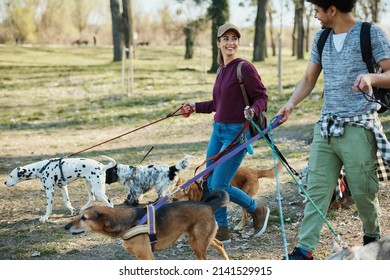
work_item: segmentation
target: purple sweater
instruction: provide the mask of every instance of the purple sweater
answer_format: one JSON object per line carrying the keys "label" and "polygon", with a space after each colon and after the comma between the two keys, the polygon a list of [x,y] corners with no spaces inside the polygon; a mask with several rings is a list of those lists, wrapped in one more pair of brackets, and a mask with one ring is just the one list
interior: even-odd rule
{"label": "purple sweater", "polygon": [[[197,113],[209,113],[216,112],[213,120],[217,122],[238,123],[243,123],[246,121],[244,114],[245,102],[240,88],[236,70],[239,62],[245,60],[237,57],[226,66],[221,67],[220,71],[216,79],[213,90],[213,99],[209,101],[199,102],[195,104]],[[261,112],[266,111],[267,107],[268,97],[266,90],[256,69],[250,62],[246,61],[242,66],[242,77],[251,106],[255,111],[257,116]]]}

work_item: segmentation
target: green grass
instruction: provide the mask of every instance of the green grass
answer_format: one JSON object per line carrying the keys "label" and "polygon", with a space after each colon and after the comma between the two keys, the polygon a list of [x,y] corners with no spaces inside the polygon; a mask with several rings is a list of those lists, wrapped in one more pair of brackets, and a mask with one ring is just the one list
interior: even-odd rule
{"label": "green grass", "polygon": [[[210,99],[215,74],[206,74],[211,64],[211,50],[195,49],[194,60],[184,60],[184,47],[144,47],[136,48],[133,62],[134,72],[134,84],[133,91],[127,95],[127,82],[125,81],[123,94],[121,83],[121,62],[112,63],[112,48],[74,47],[26,47],[0,46],[0,130],[10,132],[21,131],[26,133],[39,131],[43,135],[49,136],[72,132],[78,133],[82,130],[86,131],[121,125],[124,127],[135,128],[161,118],[174,111],[184,102],[190,100],[206,100]],[[278,93],[277,57],[269,57],[265,62],[254,62],[268,90],[269,98],[268,119],[272,118],[288,99],[305,70],[307,60],[298,60],[285,51],[282,58],[282,93]],[[322,101],[322,77],[320,79],[312,94],[294,110],[294,114],[290,121],[278,130],[294,134],[298,140],[309,141],[313,123],[317,120]],[[188,126],[192,125],[197,129],[203,129],[205,121],[210,119],[210,115],[198,115],[196,119],[175,121],[173,126],[178,129],[177,134],[183,137],[188,133]],[[252,51],[248,48],[242,48],[239,55],[250,60]],[[154,136],[155,140],[164,135],[166,126],[160,126]],[[390,117],[383,115],[382,120],[385,128],[390,127]],[[189,150],[195,150],[199,148],[189,137]],[[301,152],[290,151],[297,156]]]}

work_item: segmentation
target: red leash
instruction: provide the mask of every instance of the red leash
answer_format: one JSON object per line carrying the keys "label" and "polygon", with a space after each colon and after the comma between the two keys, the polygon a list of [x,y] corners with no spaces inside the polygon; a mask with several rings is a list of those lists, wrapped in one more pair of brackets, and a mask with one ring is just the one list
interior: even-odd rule
{"label": "red leash", "polygon": [[174,117],[184,115],[181,113],[177,114],[177,112],[183,107],[181,107],[174,112],[169,114],[163,118],[159,119],[155,121],[140,127],[124,133],[120,135],[107,140],[97,144],[90,147],[86,148],[74,153],[67,156],[65,157],[69,157],[74,156],[97,147],[112,141],[117,139],[134,132],[154,124],[171,117]]}
{"label": "red leash", "polygon": [[[231,150],[239,144],[240,144],[240,142],[236,142],[239,136],[245,131],[245,132],[248,131],[250,122],[247,120],[245,124],[241,129],[239,132],[231,142],[225,149],[214,155],[204,160],[202,164],[195,168],[194,175],[196,175],[198,169],[202,166],[207,162],[210,161],[214,162],[218,161],[221,157]],[[208,173],[203,176],[203,180],[206,180],[209,175],[209,173]]]}

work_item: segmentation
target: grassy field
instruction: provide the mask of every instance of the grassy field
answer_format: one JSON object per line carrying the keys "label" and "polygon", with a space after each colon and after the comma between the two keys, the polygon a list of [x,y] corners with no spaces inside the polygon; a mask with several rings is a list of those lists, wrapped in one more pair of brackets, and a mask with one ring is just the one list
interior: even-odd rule
{"label": "grassy field", "polygon": [[[0,46],[0,181],[5,181],[8,174],[15,167],[51,157],[66,156],[146,125],[147,127],[85,152],[79,156],[101,159],[102,154],[115,158],[119,162],[134,165],[139,164],[149,150],[155,147],[142,164],[174,164],[186,154],[193,155],[191,167],[183,173],[183,179],[191,179],[196,166],[203,162],[208,139],[211,129],[212,115],[193,115],[189,118],[173,117],[162,120],[155,124],[148,125],[176,111],[184,101],[197,101],[210,99],[215,74],[206,74],[211,64],[211,50],[197,49],[193,60],[184,60],[184,49],[180,47],[137,47],[134,62],[134,86],[132,92],[127,92],[126,82],[123,93],[121,85],[121,63],[112,63],[112,48],[44,47],[24,47]],[[82,238],[69,236],[63,229],[63,225],[72,219],[64,205],[59,191],[55,194],[54,211],[48,223],[40,224],[37,219],[44,214],[45,204],[43,188],[37,180],[20,183],[12,188],[0,187],[0,259],[122,259],[131,258],[111,239],[95,235],[90,235]],[[295,110],[294,118],[274,131],[275,141],[292,166],[298,170],[306,163],[312,128],[318,117],[321,104],[322,81],[320,81],[312,95]],[[275,195],[275,180],[267,179],[261,181],[262,187],[256,199],[271,206],[272,212],[270,226],[266,235],[259,240],[251,240],[246,235],[234,234],[238,243],[229,248],[229,256],[233,259],[279,259],[283,253],[280,227]],[[277,58],[271,57],[266,61],[255,64],[268,90],[270,100],[267,115],[270,120],[288,99],[304,71],[307,61],[299,61],[284,52],[282,70],[283,92],[278,94]],[[299,220],[302,215],[303,204],[291,177],[285,172],[280,175],[279,183],[284,197],[283,204],[286,208],[285,217],[289,222],[287,227],[289,243],[295,243]],[[274,164],[271,150],[262,140],[255,144],[255,154],[245,158],[244,165],[269,168]],[[87,197],[81,182],[70,184],[69,190],[72,203],[79,209],[86,201]],[[162,259],[184,259],[193,258],[187,244],[175,252],[165,251],[157,256]],[[114,184],[107,187],[107,194],[116,205],[122,203],[126,194],[122,186]],[[329,217],[337,220],[357,215],[353,208],[347,213],[334,213]],[[389,197],[383,188],[384,217],[389,219]],[[323,243],[317,255],[320,259],[330,252],[329,243]],[[232,225],[239,219],[240,209],[231,206]],[[240,53],[244,58],[251,58],[251,49],[242,49]],[[387,131],[390,124],[390,117],[386,114],[382,119]],[[361,236],[355,234],[351,242],[360,243]],[[343,232],[347,233],[349,229],[339,228]],[[332,237],[326,231],[327,238]]]}

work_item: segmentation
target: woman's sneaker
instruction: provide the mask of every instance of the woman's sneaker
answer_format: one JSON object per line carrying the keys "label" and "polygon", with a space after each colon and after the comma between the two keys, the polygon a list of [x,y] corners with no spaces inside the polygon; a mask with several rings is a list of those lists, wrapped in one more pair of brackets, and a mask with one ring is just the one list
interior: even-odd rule
{"label": "woman's sneaker", "polygon": [[231,241],[231,237],[228,226],[219,226],[218,229],[217,233],[215,238],[225,244],[230,243]]}
{"label": "woman's sneaker", "polygon": [[250,213],[253,219],[254,237],[258,237],[262,235],[265,231],[267,226],[270,213],[270,209],[267,207],[262,205],[258,205],[256,209],[252,212]]}

